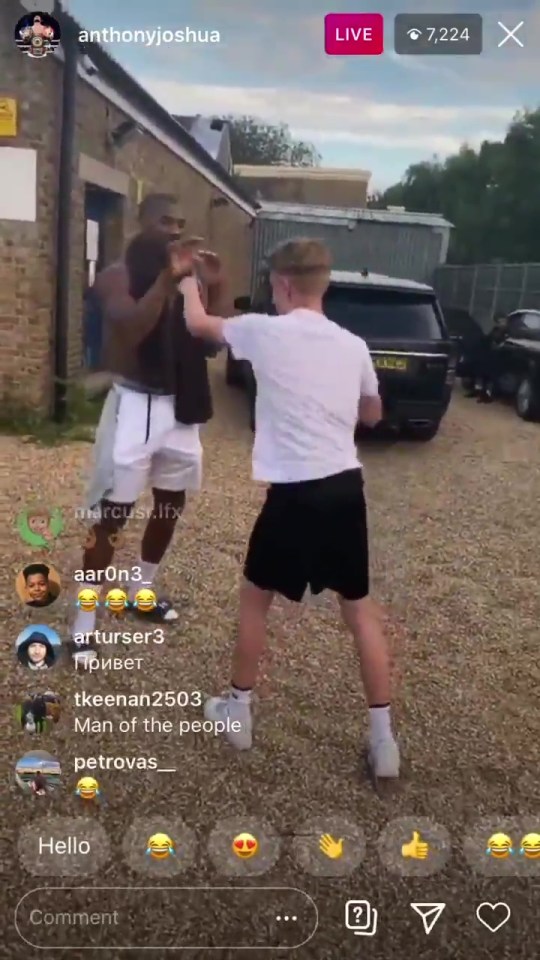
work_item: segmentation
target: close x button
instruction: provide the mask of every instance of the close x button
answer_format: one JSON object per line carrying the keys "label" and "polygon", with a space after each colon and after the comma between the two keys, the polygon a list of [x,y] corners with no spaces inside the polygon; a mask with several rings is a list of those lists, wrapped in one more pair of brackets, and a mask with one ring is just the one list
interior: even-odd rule
{"label": "close x button", "polygon": [[58,888],[38,888],[26,894],[18,903],[15,913],[15,927],[22,940],[31,947],[44,950],[118,949],[193,950],[213,949],[228,950],[264,949],[291,950],[304,945],[314,936],[318,925],[318,912],[314,901],[304,892],[294,888],[281,887],[62,887]]}

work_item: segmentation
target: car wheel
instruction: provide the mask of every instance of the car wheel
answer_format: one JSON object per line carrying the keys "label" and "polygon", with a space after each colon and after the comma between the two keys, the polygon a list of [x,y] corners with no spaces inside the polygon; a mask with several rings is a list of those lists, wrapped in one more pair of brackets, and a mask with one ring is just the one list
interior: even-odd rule
{"label": "car wheel", "polygon": [[526,421],[533,421],[540,418],[540,392],[530,377],[524,377],[519,384],[515,397],[515,408],[519,417]]}
{"label": "car wheel", "polygon": [[410,439],[423,442],[427,442],[431,440],[437,435],[440,425],[440,421],[430,422],[432,423],[420,424],[406,424],[404,428],[405,435]]}

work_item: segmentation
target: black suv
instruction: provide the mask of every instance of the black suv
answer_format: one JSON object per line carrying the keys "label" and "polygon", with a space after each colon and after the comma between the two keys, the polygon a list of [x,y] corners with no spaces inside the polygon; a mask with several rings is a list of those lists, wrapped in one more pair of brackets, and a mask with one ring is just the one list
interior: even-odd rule
{"label": "black suv", "polygon": [[505,397],[513,398],[516,411],[523,420],[540,421],[540,310],[528,310],[522,309],[509,314],[506,319],[504,340],[499,346],[495,347],[494,386],[495,393]]}
{"label": "black suv", "polygon": [[[415,439],[430,440],[435,436],[448,407],[455,378],[456,362],[456,346],[447,331],[435,292],[431,287],[411,281],[396,279],[368,273],[348,273],[334,271],[325,299],[325,313],[333,321],[366,341],[378,373],[385,422],[404,431]],[[247,389],[253,427],[255,415],[256,382],[249,362],[235,360],[229,350],[227,361],[227,383]],[[245,312],[273,313],[268,277],[264,273],[252,302],[247,298],[239,298],[235,303],[236,309]]]}

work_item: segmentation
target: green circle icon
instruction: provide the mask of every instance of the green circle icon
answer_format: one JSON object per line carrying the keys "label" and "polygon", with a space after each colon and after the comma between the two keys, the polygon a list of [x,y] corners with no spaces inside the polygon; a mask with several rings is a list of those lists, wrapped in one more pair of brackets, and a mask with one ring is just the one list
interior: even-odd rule
{"label": "green circle icon", "polygon": [[20,513],[17,519],[17,530],[24,543],[38,549],[51,549],[53,543],[63,531],[64,525],[62,514],[59,508],[51,508],[38,505],[35,507],[26,509]]}

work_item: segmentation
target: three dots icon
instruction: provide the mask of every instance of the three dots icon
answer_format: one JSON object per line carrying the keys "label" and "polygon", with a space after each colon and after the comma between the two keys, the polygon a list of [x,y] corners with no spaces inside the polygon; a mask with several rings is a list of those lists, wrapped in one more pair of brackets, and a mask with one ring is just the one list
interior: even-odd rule
{"label": "three dots icon", "polygon": [[296,922],[298,918],[295,916],[291,916],[285,915],[283,916],[279,915],[275,918],[277,922]]}

